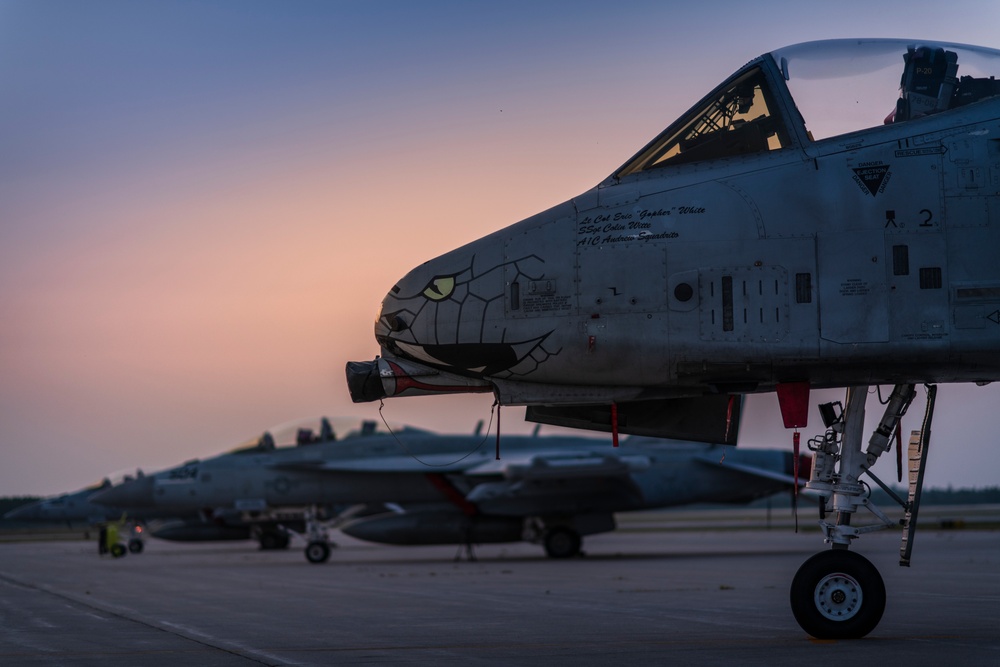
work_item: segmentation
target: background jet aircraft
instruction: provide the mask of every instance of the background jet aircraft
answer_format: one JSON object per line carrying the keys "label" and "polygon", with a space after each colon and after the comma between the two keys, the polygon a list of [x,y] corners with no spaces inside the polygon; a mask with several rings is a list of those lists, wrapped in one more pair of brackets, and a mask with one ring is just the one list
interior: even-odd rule
{"label": "background jet aircraft", "polygon": [[74,492],[66,493],[42,499],[22,505],[6,513],[3,518],[15,521],[61,523],[70,526],[75,524],[94,525],[102,522],[116,520],[123,514],[121,509],[91,502],[90,497],[97,492],[112,487],[111,480],[106,478],[99,483]]}
{"label": "background jet aircraft", "polygon": [[[409,505],[394,512],[359,518],[339,527],[342,532],[361,539],[400,545],[497,543],[526,540],[543,544],[547,555],[558,559],[579,554],[583,536],[615,529],[613,513],[700,503],[744,503],[794,487],[792,453],[778,450],[733,450],[725,446],[631,436],[615,451],[608,442],[591,439],[519,436],[526,439],[527,448],[507,447],[508,441],[518,441],[518,436],[504,436],[501,460],[489,460],[462,471],[454,486],[469,489],[463,497],[453,497],[451,504]],[[800,461],[801,471],[808,471],[809,458]]]}
{"label": "background jet aircraft", "polygon": [[[425,263],[410,271],[386,294],[374,329],[382,354],[374,362],[348,363],[348,385],[356,402],[391,396],[477,391],[494,392],[501,404],[526,406],[529,420],[599,430],[736,443],[742,393],[777,391],[785,427],[806,427],[809,387],[852,387],[842,414],[832,405],[823,412],[830,434],[819,448],[810,486],[826,498],[826,510],[838,516],[821,524],[833,549],[808,561],[793,580],[793,612],[804,629],[817,637],[862,637],[877,625],[885,606],[884,583],[871,563],[846,548],[864,531],[895,525],[867,499],[862,477],[888,448],[919,383],[1000,381],[1000,59],[1000,50],[929,41],[864,39],[799,44],[766,54],[743,66],[596,187],[555,207]],[[909,564],[935,395],[931,388],[921,437],[911,448],[910,488],[900,561]],[[862,451],[865,388],[873,384],[896,385],[867,450]],[[850,519],[860,507],[872,511],[878,523],[861,528]]]}
{"label": "background jet aircraft", "polygon": [[[4,519],[21,522],[57,523],[69,526],[94,526],[124,519],[140,527],[128,540],[128,550],[133,553],[142,552],[142,536],[149,536],[178,541],[200,541],[256,539],[264,549],[285,548],[290,543],[286,526],[301,529],[303,525],[302,513],[289,512],[280,517],[280,521],[248,520],[240,511],[205,509],[174,512],[145,506],[137,507],[92,502],[92,496],[115,486],[109,478],[105,478],[101,483],[76,491],[28,503],[6,513]],[[125,476],[118,484],[144,478],[140,471],[136,476]]]}
{"label": "background jet aircraft", "polygon": [[[464,544],[529,540],[543,543],[549,556],[564,557],[578,553],[582,536],[615,529],[613,513],[699,502],[745,502],[792,487],[793,460],[790,452],[762,450],[734,451],[724,447],[635,437],[613,450],[607,441],[567,436],[503,436],[499,461],[489,435],[444,435],[406,427],[389,433],[369,421],[339,437],[325,417],[316,428],[295,427],[286,438],[266,433],[253,444],[213,458],[197,460],[104,490],[94,501],[181,513],[206,506],[265,513],[291,506],[330,504],[365,506],[381,514],[351,521],[344,531],[362,539],[400,544]],[[312,562],[324,561],[330,553],[324,534],[312,525],[306,555]],[[384,504],[400,505],[406,510],[385,514]]]}
{"label": "background jet aircraft", "polygon": [[[79,526],[93,527],[97,528],[115,522],[122,522],[129,527],[120,551],[115,550],[115,555],[123,555],[127,552],[140,553],[143,549],[143,529],[134,516],[129,515],[128,508],[107,506],[92,502],[92,497],[97,493],[112,488],[113,484],[109,478],[105,478],[99,483],[74,492],[62,494],[22,505],[4,514],[4,520],[22,522],[63,524],[68,527]],[[105,553],[103,541],[99,546],[100,553]],[[124,476],[123,481],[130,480],[132,476]]]}

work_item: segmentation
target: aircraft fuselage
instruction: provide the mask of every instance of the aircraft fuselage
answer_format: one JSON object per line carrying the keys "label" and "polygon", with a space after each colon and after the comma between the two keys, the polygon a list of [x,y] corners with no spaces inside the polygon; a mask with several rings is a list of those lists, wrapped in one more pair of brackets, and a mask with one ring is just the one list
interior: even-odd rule
{"label": "aircraft fuselage", "polygon": [[[958,109],[817,141],[795,140],[805,130],[791,123],[783,148],[619,173],[574,199],[422,264],[401,279],[385,298],[374,331],[384,353],[378,371],[388,396],[433,392],[418,384],[436,371],[480,381],[508,404],[590,403],[773,390],[779,382],[805,381],[815,387],[908,382],[988,382],[1000,378],[1000,227],[1000,98],[994,97]],[[775,116],[795,118],[794,105],[776,92],[770,102]],[[766,58],[754,66],[776,79],[773,62]],[[418,381],[392,386],[392,379],[409,373]],[[352,389],[356,401],[377,398]]]}

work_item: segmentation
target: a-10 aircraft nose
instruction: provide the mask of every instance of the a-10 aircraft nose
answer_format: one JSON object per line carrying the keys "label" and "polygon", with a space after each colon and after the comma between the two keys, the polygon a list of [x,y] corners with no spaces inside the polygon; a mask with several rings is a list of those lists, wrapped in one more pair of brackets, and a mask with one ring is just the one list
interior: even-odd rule
{"label": "a-10 aircraft nose", "polygon": [[105,506],[120,507],[148,507],[154,505],[154,478],[150,476],[127,480],[112,487],[95,493],[91,498],[92,502]]}
{"label": "a-10 aircraft nose", "polygon": [[[514,368],[544,341],[545,333],[538,337],[518,338],[513,324],[505,320],[505,275],[517,280],[520,263],[503,261],[503,244],[494,238],[486,238],[424,263],[410,271],[393,286],[382,301],[374,326],[374,332],[381,354],[373,361],[349,362],[346,369],[349,390],[354,402],[367,402],[393,396],[493,392],[490,376],[499,374],[524,373],[524,368]],[[525,267],[532,263],[530,258],[525,258]]]}

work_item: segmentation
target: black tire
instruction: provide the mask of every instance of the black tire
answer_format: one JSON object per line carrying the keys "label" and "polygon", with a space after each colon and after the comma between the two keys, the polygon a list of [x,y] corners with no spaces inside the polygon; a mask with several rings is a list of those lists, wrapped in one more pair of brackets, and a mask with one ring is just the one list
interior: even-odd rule
{"label": "black tire", "polygon": [[330,555],[330,547],[326,542],[314,541],[308,544],[305,550],[305,556],[310,563],[318,564],[327,561]]}
{"label": "black tire", "polygon": [[127,550],[125,545],[120,543],[116,543],[110,546],[110,552],[113,558],[119,558],[123,557],[127,554]]}
{"label": "black tire", "polygon": [[138,554],[142,552],[144,548],[144,544],[142,540],[136,539],[131,539],[128,544],[128,551],[134,554]]}
{"label": "black tire", "polygon": [[790,599],[793,615],[803,630],[817,639],[857,639],[865,636],[877,626],[884,612],[886,597],[884,582],[876,567],[859,554],[845,550],[831,550],[816,554],[802,565],[793,579],[790,591]]}
{"label": "black tire", "polygon": [[544,539],[544,546],[546,554],[551,558],[570,558],[579,554],[581,549],[582,541],[578,533],[568,528],[562,527],[558,527],[548,530]]}
{"label": "black tire", "polygon": [[260,535],[259,540],[260,550],[270,550],[287,548],[289,539],[287,535],[273,530],[265,530]]}

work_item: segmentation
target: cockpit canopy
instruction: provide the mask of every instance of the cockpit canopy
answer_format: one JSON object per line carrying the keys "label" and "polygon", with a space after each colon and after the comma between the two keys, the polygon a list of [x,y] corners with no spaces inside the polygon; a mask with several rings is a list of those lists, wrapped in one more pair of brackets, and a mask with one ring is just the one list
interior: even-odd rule
{"label": "cockpit canopy", "polygon": [[620,176],[663,167],[779,149],[789,145],[786,127],[777,113],[773,90],[760,66],[742,73],[708,96],[702,103],[673,125],[619,172]]}
{"label": "cockpit canopy", "polygon": [[774,151],[859,131],[885,124],[906,122],[971,104],[1000,94],[1000,51],[967,45],[917,40],[862,39],[810,42],[783,48],[756,59],[741,69],[670,126],[616,173],[617,178],[677,165]]}
{"label": "cockpit canopy", "polygon": [[865,129],[889,122],[900,122],[960,107],[1000,94],[1000,51],[976,46],[922,40],[862,39],[858,40],[834,40],[804,43],[777,50],[771,54],[813,139],[817,140]]}
{"label": "cockpit canopy", "polygon": [[[384,435],[390,433],[389,427],[381,421],[367,420],[349,417],[335,418],[320,417],[294,421],[276,427],[265,432],[261,435],[238,446],[230,453],[260,453],[270,451],[278,447],[295,447],[379,434]],[[405,428],[393,426],[392,432],[399,432]]]}

